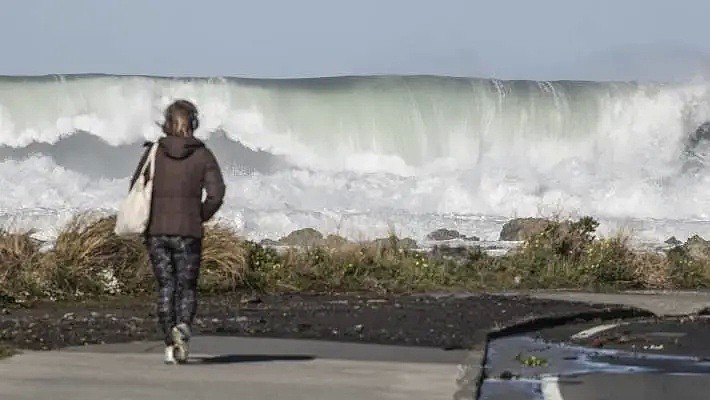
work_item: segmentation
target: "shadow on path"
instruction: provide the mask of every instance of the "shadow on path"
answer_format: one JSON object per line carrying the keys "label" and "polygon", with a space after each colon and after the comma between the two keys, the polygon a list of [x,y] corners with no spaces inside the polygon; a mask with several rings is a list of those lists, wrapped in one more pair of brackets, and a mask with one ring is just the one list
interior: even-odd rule
{"label": "shadow on path", "polygon": [[260,362],[285,361],[311,361],[315,359],[315,357],[306,355],[221,355],[223,356],[207,357],[198,357],[194,359],[202,364],[226,364],[237,363]]}

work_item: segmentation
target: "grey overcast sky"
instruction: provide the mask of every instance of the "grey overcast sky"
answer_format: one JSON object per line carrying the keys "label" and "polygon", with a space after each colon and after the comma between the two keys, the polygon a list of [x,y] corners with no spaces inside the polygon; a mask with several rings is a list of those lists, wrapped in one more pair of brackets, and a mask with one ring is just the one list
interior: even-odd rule
{"label": "grey overcast sky", "polygon": [[710,75],[710,0],[436,0],[281,0],[169,0],[4,0],[0,12],[0,38],[2,42],[1,75],[34,75],[64,73],[102,73],[201,76],[304,77],[355,74],[432,74],[520,79],[663,80],[684,79],[695,74]]}

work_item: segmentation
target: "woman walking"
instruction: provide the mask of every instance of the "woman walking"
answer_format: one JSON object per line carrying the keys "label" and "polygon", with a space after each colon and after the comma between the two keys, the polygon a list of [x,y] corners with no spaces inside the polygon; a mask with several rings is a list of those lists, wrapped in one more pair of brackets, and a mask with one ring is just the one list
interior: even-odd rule
{"label": "woman walking", "polygon": [[[145,234],[151,263],[159,289],[157,312],[165,343],[165,362],[170,364],[187,362],[192,323],[197,309],[196,291],[200,267],[202,245],[203,223],[211,219],[221,206],[224,198],[225,188],[221,170],[212,152],[193,135],[199,124],[197,108],[187,100],[177,100],[166,109],[161,130],[167,135],[159,139],[156,154],[150,217]],[[138,178],[143,165],[146,161],[153,143],[147,142],[146,150],[131,180],[131,188]],[[203,190],[207,193],[203,202]]]}

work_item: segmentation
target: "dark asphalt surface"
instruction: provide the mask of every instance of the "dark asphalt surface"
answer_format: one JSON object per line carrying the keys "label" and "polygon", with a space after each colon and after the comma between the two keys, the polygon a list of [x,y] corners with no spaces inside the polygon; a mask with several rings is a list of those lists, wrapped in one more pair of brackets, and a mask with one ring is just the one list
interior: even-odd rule
{"label": "dark asphalt surface", "polygon": [[[517,335],[496,339],[489,344],[486,362],[486,377],[481,392],[481,400],[511,399],[578,400],[621,400],[710,399],[707,389],[710,385],[710,319],[702,316],[659,319],[655,318],[576,323],[542,329],[522,335]],[[524,363],[534,359],[540,364]]]}
{"label": "dark asphalt surface", "polygon": [[[547,322],[558,323],[570,315],[600,313],[617,307],[530,298],[525,296],[473,295],[428,296],[320,295],[265,295],[257,297],[240,294],[231,296],[202,297],[195,328],[198,335],[219,335],[262,338],[290,338],[324,340],[339,342],[418,346],[451,350],[452,356],[458,359],[464,349],[483,349],[488,333],[492,330],[526,321],[540,319],[544,322],[517,336],[494,339],[489,347],[486,365],[488,373],[482,399],[548,399],[557,400],[646,399],[651,400],[672,398],[685,399],[708,398],[700,388],[707,386],[710,362],[701,358],[710,356],[710,321],[706,318],[602,320],[578,321],[548,328]],[[50,349],[89,344],[160,340],[155,319],[153,298],[118,298],[93,301],[34,304],[30,307],[0,304],[0,343],[28,349]],[[574,334],[611,322],[620,325],[577,340],[571,339]],[[538,356],[546,361],[545,366],[533,367],[523,365],[518,357]],[[560,382],[541,381],[543,374],[562,375]],[[548,397],[551,386],[558,397]],[[397,348],[388,348],[393,355]],[[454,359],[443,356],[442,361]],[[567,343],[561,347],[554,343]]]}
{"label": "dark asphalt surface", "polygon": [[574,335],[599,325],[613,324],[613,321],[597,321],[580,324],[573,324],[541,330],[535,333],[540,338],[547,341],[563,342],[592,348],[622,350],[630,352],[641,352],[653,354],[689,356],[710,359],[710,318],[703,316],[698,317],[692,317],[660,319],[647,319],[616,321],[619,325],[582,338],[574,339]]}
{"label": "dark asphalt surface", "polygon": [[[480,294],[467,296],[426,296],[420,295],[398,296],[350,295],[274,295],[255,297],[240,295],[201,298],[194,329],[198,335],[231,335],[253,337],[299,338],[351,342],[434,347],[453,350],[462,349],[483,349],[488,331],[493,329],[538,317],[555,317],[585,312],[597,312],[608,310],[607,306],[549,300],[540,300],[522,296],[503,296]],[[73,345],[116,343],[141,340],[160,340],[154,312],[155,308],[152,298],[120,298],[101,301],[34,304],[31,308],[0,307],[0,342],[27,349],[53,349]]]}
{"label": "dark asphalt surface", "polygon": [[706,400],[710,398],[710,375],[660,375],[655,373],[637,374],[608,374],[600,373],[574,377],[566,377],[558,383],[560,397],[556,399],[548,394],[547,400],[666,400],[672,399],[683,400]]}

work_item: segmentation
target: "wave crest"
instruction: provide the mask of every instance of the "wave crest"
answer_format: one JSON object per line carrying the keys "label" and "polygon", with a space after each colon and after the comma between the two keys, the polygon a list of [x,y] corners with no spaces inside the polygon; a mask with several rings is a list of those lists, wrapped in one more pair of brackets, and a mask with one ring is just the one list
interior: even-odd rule
{"label": "wave crest", "polygon": [[496,155],[527,159],[542,167],[576,157],[591,159],[601,155],[604,161],[645,158],[676,159],[686,139],[699,126],[710,119],[710,86],[703,83],[676,85],[620,83],[508,81],[434,77],[352,77],[293,80],[175,79],[142,77],[82,76],[51,79],[0,79],[0,144],[18,149],[35,143],[58,144],[62,139],[77,132],[88,132],[113,147],[154,139],[161,134],[153,123],[160,120],[163,108],[176,97],[194,100],[201,110],[202,128],[197,135],[205,139],[215,132],[226,132],[226,137],[254,151],[283,157],[293,164],[317,169],[380,171],[411,174],[418,168],[435,165],[461,169],[478,166],[481,160]]}
{"label": "wave crest", "polygon": [[[372,77],[289,80],[179,79],[140,77],[85,76],[32,79],[0,78],[0,152],[7,189],[14,194],[1,204],[8,213],[25,206],[63,209],[112,207],[124,191],[125,178],[133,171],[144,140],[153,140],[161,135],[154,122],[159,120],[164,107],[175,98],[187,98],[199,104],[202,127],[198,133],[216,154],[225,171],[231,193],[222,215],[239,215],[249,229],[299,228],[326,215],[333,224],[345,215],[364,216],[360,227],[382,222],[381,215],[404,215],[401,220],[416,223],[421,234],[434,229],[432,216],[494,216],[497,224],[501,217],[565,211],[618,219],[649,218],[699,221],[709,218],[710,196],[707,167],[710,155],[710,131],[704,123],[710,120],[710,85],[702,82],[670,85],[626,83],[503,81],[436,77]],[[76,197],[74,193],[87,188],[86,195]],[[105,179],[97,183],[87,178]]]}

